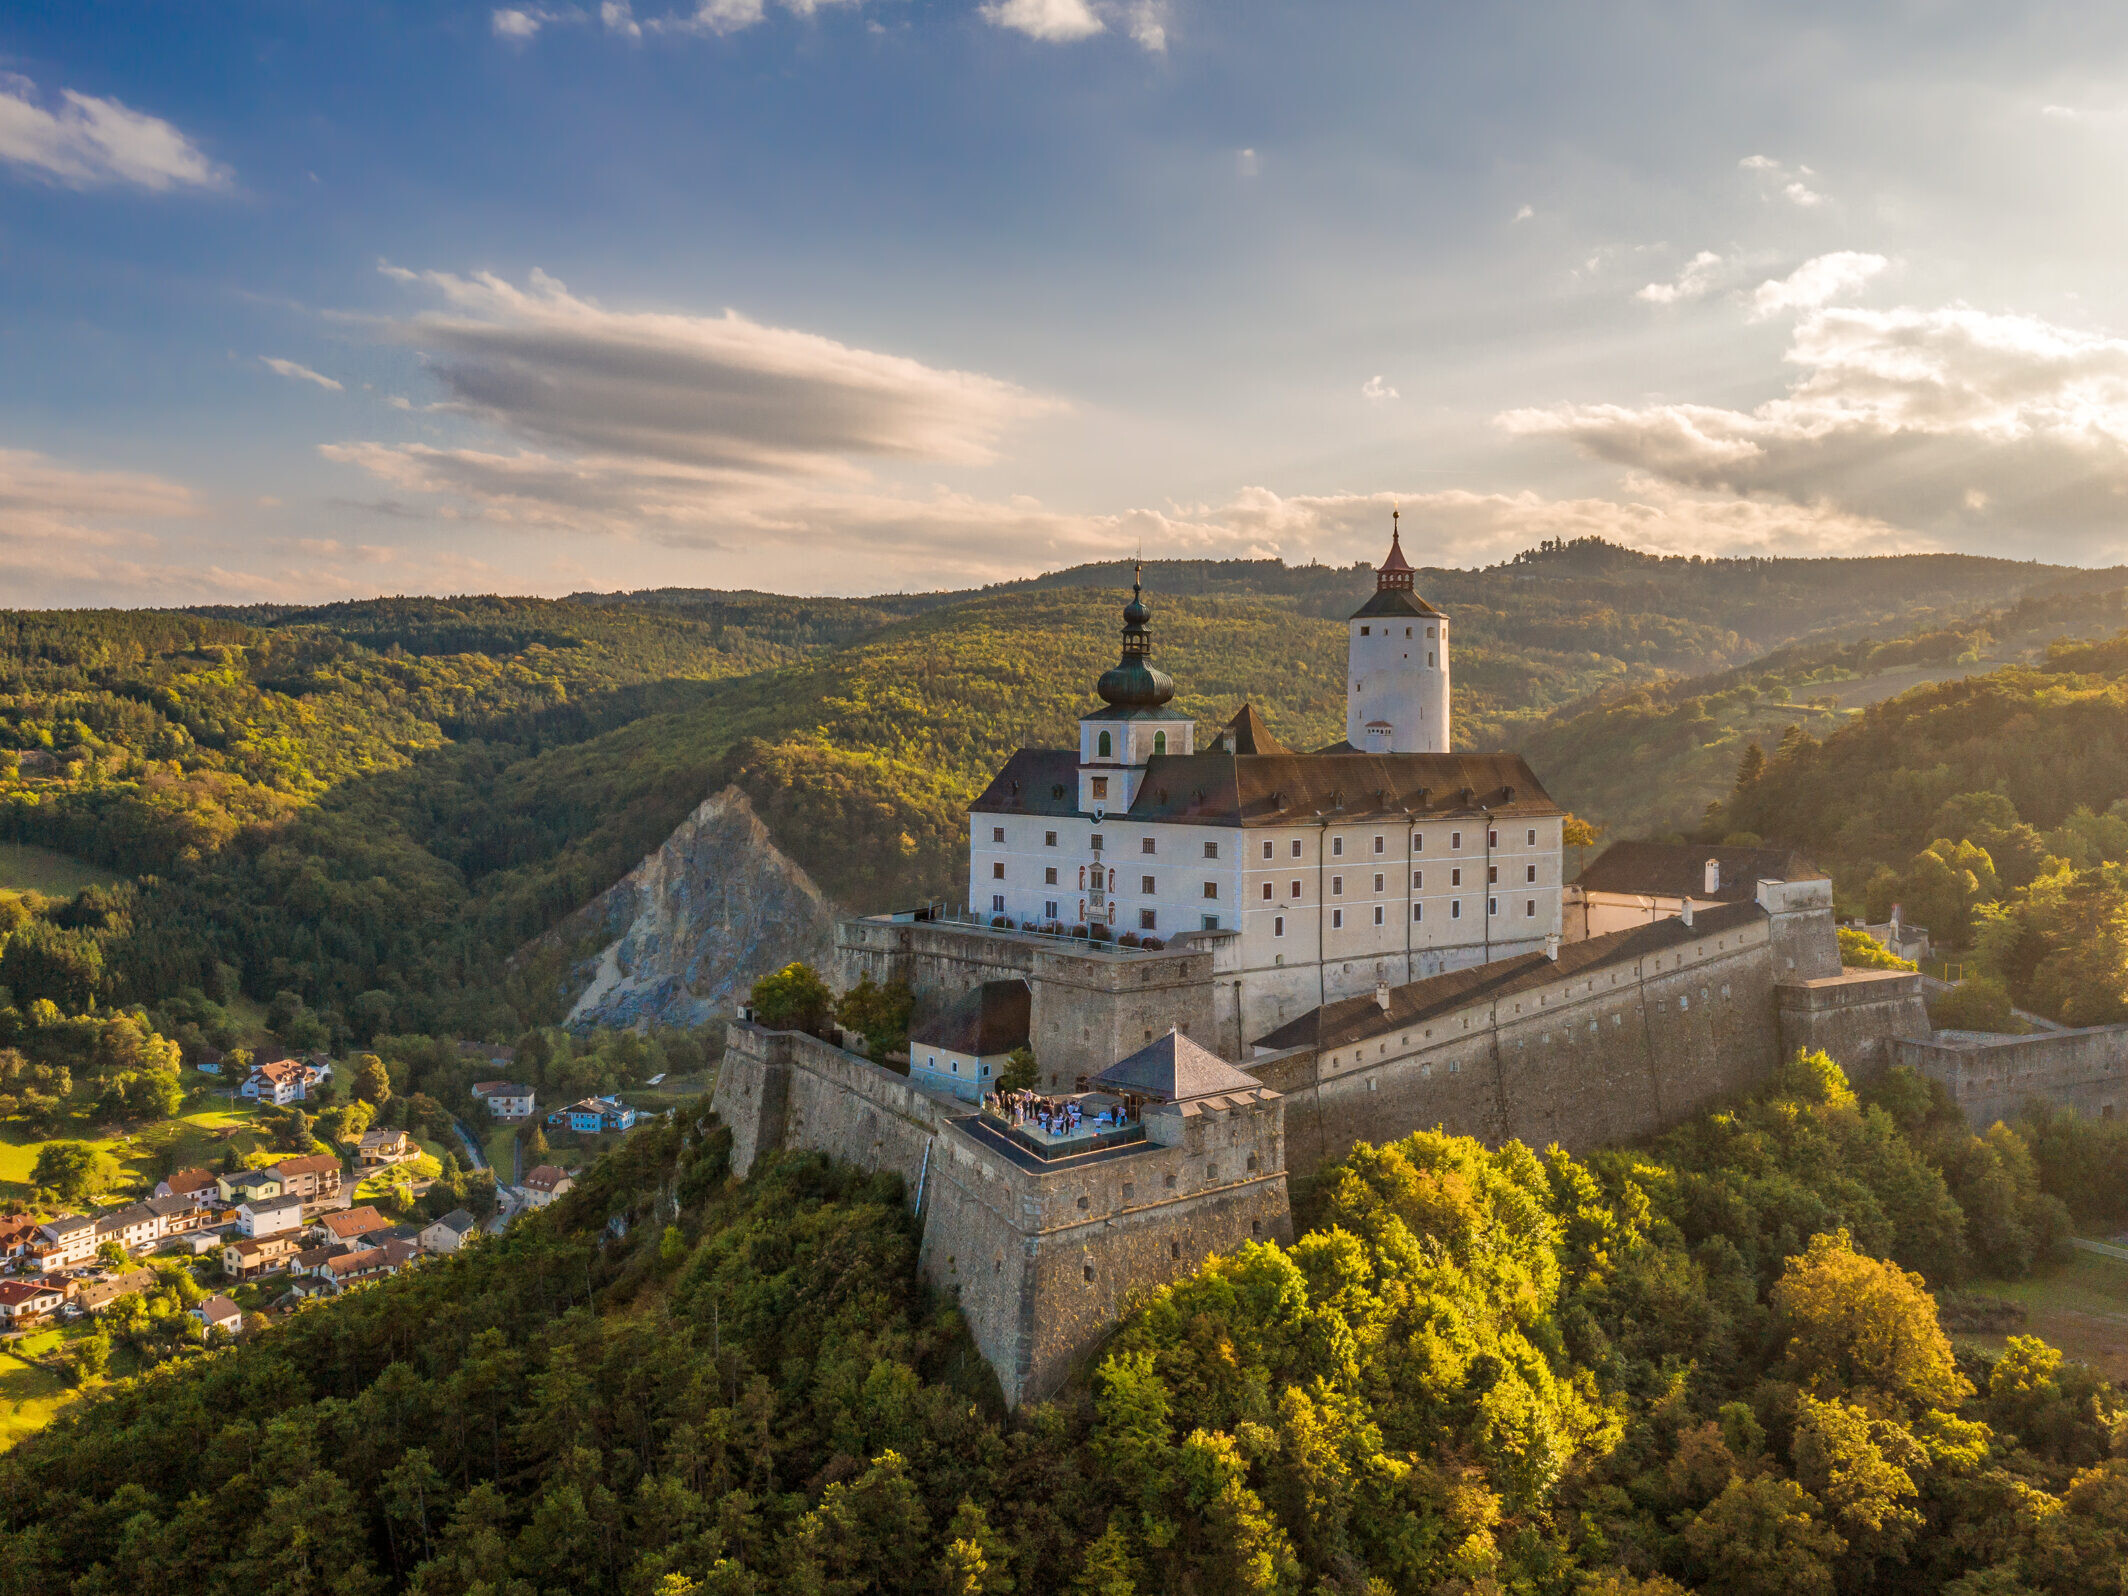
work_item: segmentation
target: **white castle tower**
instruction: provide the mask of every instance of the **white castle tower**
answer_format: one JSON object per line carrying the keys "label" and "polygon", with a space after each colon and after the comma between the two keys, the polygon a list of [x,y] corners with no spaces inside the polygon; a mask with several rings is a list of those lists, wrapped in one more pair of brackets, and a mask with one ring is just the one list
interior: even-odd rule
{"label": "white castle tower", "polygon": [[1450,682],[1447,617],[1413,591],[1414,570],[1401,553],[1399,515],[1393,510],[1392,549],[1377,572],[1378,590],[1349,620],[1347,742],[1354,750],[1371,753],[1446,753],[1450,751]]}

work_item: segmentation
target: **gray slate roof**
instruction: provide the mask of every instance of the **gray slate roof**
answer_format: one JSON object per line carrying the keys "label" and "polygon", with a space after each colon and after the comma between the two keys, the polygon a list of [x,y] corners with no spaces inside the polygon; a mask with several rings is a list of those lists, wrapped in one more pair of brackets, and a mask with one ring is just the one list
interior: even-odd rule
{"label": "gray slate roof", "polygon": [[[1581,872],[1574,883],[1587,891],[1738,902],[1754,899],[1759,879],[1787,881],[1812,879],[1825,874],[1798,850],[1783,846],[1739,846],[1622,841],[1611,845]],[[1705,863],[1711,859],[1719,865],[1719,889],[1710,895],[1704,889]]]}
{"label": "gray slate roof", "polygon": [[1103,1071],[1091,1083],[1095,1089],[1173,1102],[1260,1088],[1260,1082],[1177,1031],[1172,1031]]}

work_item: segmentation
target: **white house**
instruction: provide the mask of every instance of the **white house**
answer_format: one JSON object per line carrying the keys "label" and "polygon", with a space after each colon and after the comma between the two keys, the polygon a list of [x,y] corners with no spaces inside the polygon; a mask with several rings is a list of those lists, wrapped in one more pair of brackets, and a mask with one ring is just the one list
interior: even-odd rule
{"label": "white house", "polygon": [[491,1117],[499,1119],[517,1119],[531,1116],[535,1110],[535,1089],[530,1085],[501,1081],[485,1081],[474,1084],[470,1093],[483,1103]]}
{"label": "white house", "polygon": [[1031,1008],[1031,992],[1025,981],[1017,978],[984,982],[931,1018],[913,1025],[908,1036],[911,1084],[976,1103],[993,1090],[1011,1052],[1028,1044]]}
{"label": "white house", "polygon": [[150,1247],[166,1233],[164,1216],[143,1200],[107,1211],[95,1217],[95,1236],[98,1247],[105,1241],[117,1241],[129,1254]]}
{"label": "white house", "polygon": [[523,1185],[529,1207],[540,1209],[573,1189],[574,1182],[567,1172],[553,1165],[540,1165],[526,1175]]}
{"label": "white house", "polygon": [[302,1222],[303,1198],[299,1195],[285,1193],[277,1196],[248,1199],[237,1208],[239,1230],[245,1237],[262,1238],[293,1230]]}
{"label": "white house", "polygon": [[189,1312],[209,1331],[220,1330],[233,1336],[241,1332],[242,1312],[232,1300],[224,1295],[218,1294],[207,1298]]}
{"label": "white house", "polygon": [[239,1089],[241,1095],[278,1106],[304,1100],[311,1073],[306,1065],[291,1060],[282,1060],[255,1066]]}
{"label": "white house", "polygon": [[478,1222],[468,1210],[456,1209],[422,1229],[417,1240],[424,1250],[438,1252],[455,1252],[478,1230]]}
{"label": "white house", "polygon": [[85,1215],[69,1214],[56,1217],[40,1226],[40,1241],[35,1249],[44,1268],[51,1269],[78,1265],[94,1257],[98,1244],[95,1219]]}
{"label": "white house", "polygon": [[41,1318],[57,1309],[65,1299],[62,1291],[42,1280],[0,1280],[0,1320],[12,1325],[18,1325]]}

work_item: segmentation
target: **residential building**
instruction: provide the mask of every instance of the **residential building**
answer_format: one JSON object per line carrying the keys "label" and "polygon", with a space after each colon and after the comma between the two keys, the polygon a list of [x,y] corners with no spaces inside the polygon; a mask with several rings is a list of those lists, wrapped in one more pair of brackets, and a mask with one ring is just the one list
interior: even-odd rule
{"label": "residential building", "polygon": [[1815,879],[1824,874],[1798,851],[1786,847],[1686,844],[1628,841],[1614,843],[1582,870],[1564,894],[1563,935],[1570,942],[1696,913],[1702,914],[1726,904],[1756,902],[1760,881],[1791,882]]}
{"label": "residential building", "polygon": [[418,1155],[418,1149],[404,1130],[377,1129],[364,1133],[357,1149],[360,1164],[365,1168],[386,1166],[410,1160]]}
{"label": "residential building", "polygon": [[424,1250],[439,1252],[455,1252],[478,1230],[478,1222],[472,1213],[461,1208],[452,1211],[421,1230],[418,1240]]}
{"label": "residential building", "polygon": [[64,1292],[43,1279],[33,1280],[0,1280],[0,1320],[18,1328],[41,1319],[58,1308],[64,1300]]}
{"label": "residential building", "polygon": [[40,1237],[41,1226],[35,1219],[22,1218],[9,1220],[0,1220],[0,1259],[10,1260],[25,1255]]}
{"label": "residential building", "polygon": [[224,1055],[220,1050],[211,1046],[202,1046],[195,1057],[194,1066],[197,1071],[213,1076],[221,1076],[224,1071]]}
{"label": "residential building", "polygon": [[94,1257],[98,1244],[95,1219],[87,1215],[67,1214],[45,1222],[39,1228],[39,1240],[30,1250],[46,1270],[82,1264]]}
{"label": "residential building", "polygon": [[162,1216],[147,1202],[133,1202],[95,1216],[95,1238],[98,1248],[106,1241],[115,1241],[129,1253],[144,1250],[160,1240],[164,1232]]}
{"label": "residential building", "polygon": [[147,1198],[145,1205],[157,1215],[161,1221],[160,1236],[166,1237],[195,1230],[204,1225],[210,1216],[210,1211],[202,1208],[186,1196],[173,1194]]}
{"label": "residential building", "polygon": [[157,1183],[154,1195],[159,1198],[175,1196],[184,1198],[196,1205],[212,1204],[222,1197],[216,1175],[210,1170],[195,1167],[176,1171]]}
{"label": "residential building", "polygon": [[281,1184],[283,1195],[296,1195],[308,1203],[337,1195],[343,1178],[341,1162],[334,1154],[325,1153],[298,1156],[282,1160],[271,1167]]}
{"label": "residential building", "polygon": [[272,1197],[251,1199],[239,1205],[237,1225],[243,1236],[255,1238],[273,1236],[296,1229],[302,1222],[303,1198],[292,1194],[283,1194]]}
{"label": "residential building", "polygon": [[242,1326],[242,1313],[235,1303],[225,1295],[217,1294],[208,1298],[191,1310],[191,1314],[210,1332],[218,1330],[232,1336],[240,1334]]}
{"label": "residential building", "polygon": [[223,1202],[233,1205],[250,1199],[278,1196],[283,1191],[280,1176],[270,1167],[217,1176],[217,1189]]}
{"label": "residential building", "polygon": [[483,1102],[492,1118],[505,1120],[529,1117],[535,1112],[535,1089],[530,1085],[501,1081],[482,1081],[471,1087],[471,1095]]}
{"label": "residential building", "polygon": [[301,1250],[298,1241],[286,1232],[263,1237],[232,1240],[222,1247],[221,1260],[224,1273],[236,1279],[247,1279],[284,1269],[289,1261]]}
{"label": "residential building", "polygon": [[119,1297],[128,1293],[145,1295],[156,1287],[158,1280],[157,1271],[150,1267],[143,1266],[132,1270],[120,1272],[83,1285],[76,1294],[76,1300],[84,1310],[92,1314],[99,1312]]}
{"label": "residential building", "polygon": [[636,1110],[613,1097],[591,1097],[546,1115],[546,1124],[584,1134],[625,1131],[633,1127],[639,1117]]}
{"label": "residential building", "polygon": [[542,1208],[574,1188],[574,1182],[569,1174],[556,1166],[540,1165],[526,1175],[523,1185],[529,1207]]}
{"label": "residential building", "polygon": [[390,1229],[393,1223],[369,1204],[341,1211],[322,1214],[313,1222],[312,1229],[330,1242],[343,1243],[353,1242],[372,1233]]}
{"label": "residential building", "polygon": [[992,1091],[1010,1053],[1029,1044],[1031,992],[1026,980],[1014,978],[984,982],[937,1013],[911,1027],[909,1035],[910,1080],[914,1085],[976,1103]]}
{"label": "residential building", "polygon": [[256,1065],[239,1089],[241,1095],[278,1106],[304,1100],[313,1075],[307,1066],[292,1060]]}
{"label": "residential building", "polygon": [[343,1289],[349,1286],[384,1277],[397,1270],[384,1247],[368,1247],[336,1254],[321,1265],[317,1274]]}

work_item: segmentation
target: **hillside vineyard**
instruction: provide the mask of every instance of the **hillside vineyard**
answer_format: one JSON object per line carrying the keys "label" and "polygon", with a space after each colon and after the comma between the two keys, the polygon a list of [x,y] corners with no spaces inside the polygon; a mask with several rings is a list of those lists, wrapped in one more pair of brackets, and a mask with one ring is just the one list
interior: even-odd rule
{"label": "hillside vineyard", "polygon": [[1139,583],[1123,613],[1121,657],[1095,684],[1102,705],[1080,716],[1077,749],[1018,749],[970,808],[968,905],[989,926],[1132,944],[1188,934],[1201,945],[1221,943],[1244,1033],[1254,1035],[1327,1001],[1542,948],[1561,931],[1563,813],[1518,754],[1450,753],[1448,618],[1413,591],[1413,573],[1395,533],[1375,593],[1349,618],[1347,739],[1307,754],[1285,746],[1248,704],[1200,751],[1194,721],[1171,706],[1176,684],[1151,663],[1150,611]]}

